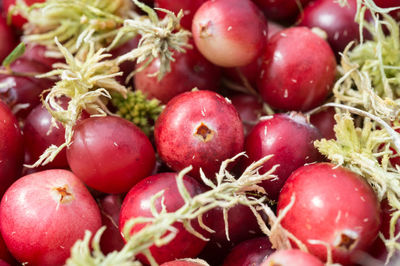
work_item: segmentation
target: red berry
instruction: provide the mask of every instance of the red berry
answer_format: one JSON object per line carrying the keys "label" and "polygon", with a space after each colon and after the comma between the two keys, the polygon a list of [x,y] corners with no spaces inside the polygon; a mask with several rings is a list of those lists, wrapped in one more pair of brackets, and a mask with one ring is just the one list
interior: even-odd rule
{"label": "red berry", "polygon": [[[260,8],[265,14],[268,19],[274,20],[293,23],[297,15],[307,4],[310,0],[257,0],[253,0]],[[301,6],[300,8],[299,3]]]}
{"label": "red berry", "polygon": [[[46,79],[40,79],[15,75],[6,75],[0,74],[0,82],[6,85],[0,89],[0,98],[8,104],[13,110],[17,117],[21,118],[25,118],[33,108],[40,104],[40,94],[45,90],[49,88],[53,85],[53,81]],[[49,67],[38,62],[25,59],[26,58],[20,58],[11,64],[11,69],[16,72],[23,73],[39,73],[37,74],[45,73],[51,70]]]}
{"label": "red berry", "polygon": [[244,126],[245,135],[247,135],[258,122],[260,117],[264,114],[263,104],[257,96],[242,94],[238,94],[230,97],[231,102],[235,107],[239,114]]}
{"label": "red berry", "polygon": [[118,117],[107,116],[109,117],[94,117],[83,120],[75,127],[72,142],[67,151],[67,159],[72,171],[87,185],[102,192],[111,193],[120,193],[127,192],[135,184],[152,172],[155,162],[155,154],[152,146],[146,135],[137,127],[133,123]]}
{"label": "red berry", "polygon": [[[374,0],[375,4],[379,7],[384,8],[388,8],[397,7],[397,9],[400,5],[398,0]],[[398,21],[400,21],[400,9],[398,9],[391,12],[390,13],[391,16]]]}
{"label": "red berry", "polygon": [[117,195],[108,195],[100,200],[99,201],[99,206],[101,211],[102,225],[107,227],[102,236],[100,244],[101,245],[101,249],[104,254],[107,254],[113,251],[118,251],[122,249],[125,243],[120,233],[119,226],[119,219],[122,202],[121,196]]}
{"label": "red berry", "polygon": [[[61,123],[57,122],[58,127],[52,126],[52,117],[46,108],[41,105],[37,105],[26,118],[23,131],[24,133],[24,138],[25,152],[27,159],[24,163],[31,164],[36,162],[46,149],[52,145],[59,146],[65,142],[65,130]],[[69,168],[65,150],[62,150],[54,160],[48,164],[39,169],[62,168]]]}
{"label": "red berry", "polygon": [[279,166],[273,173],[277,175],[277,179],[266,180],[261,183],[262,187],[266,190],[269,198],[273,200],[277,200],[281,189],[287,179],[293,171],[307,163],[310,163],[321,160],[321,156],[316,148],[314,147],[313,142],[321,138],[320,132],[314,127],[306,121],[305,117],[301,114],[293,114],[289,115],[283,114],[276,114],[270,118],[260,121],[253,129],[246,138],[245,143],[245,150],[248,157],[246,161],[246,166],[268,155],[272,154],[275,155],[262,166],[261,172],[265,172],[271,169],[274,165],[279,164]]}
{"label": "red berry", "polygon": [[9,186],[19,177],[21,173],[24,155],[23,139],[21,135],[20,129],[17,120],[5,103],[0,100],[0,171],[0,198]]}
{"label": "red berry", "polygon": [[13,49],[15,46],[15,38],[13,33],[9,26],[8,26],[6,21],[1,15],[0,18],[0,41],[1,39],[0,48],[0,62],[2,62],[8,55]]}
{"label": "red berry", "polygon": [[242,242],[234,247],[225,259],[223,265],[224,266],[258,266],[262,263],[265,258],[274,252],[268,237],[260,237],[252,239]]}
{"label": "red berry", "polygon": [[310,28],[317,27],[325,31],[328,37],[327,40],[335,53],[336,54],[343,51],[346,46],[353,40],[357,41],[359,38],[359,26],[355,21],[355,17],[357,10],[357,0],[351,0],[347,1],[348,5],[341,7],[337,1],[333,0],[317,0],[306,7],[300,17],[300,25],[309,27]]}
{"label": "red berry", "polygon": [[[164,204],[167,212],[174,212],[184,205],[184,201],[177,187],[176,173],[162,173],[157,175],[149,176],[134,186],[129,192],[125,198],[122,205],[120,217],[120,230],[122,231],[126,222],[130,219],[140,217],[153,217],[151,210],[151,199],[157,193],[163,190]],[[205,246],[206,242],[188,232],[181,223],[177,222],[172,225],[179,231],[172,241],[165,245],[157,247],[155,244],[149,248],[154,258],[159,264],[170,261],[175,259],[196,257]],[[204,187],[193,178],[186,175],[183,179],[184,184],[189,193],[192,197],[205,191]],[[136,224],[131,231],[132,236],[144,228],[147,224]],[[197,222],[193,222],[192,225],[197,231],[208,236],[199,226]],[[161,197],[155,201],[157,211],[161,212]],[[142,254],[137,257],[143,262],[147,261]]]}
{"label": "red berry", "polygon": [[333,118],[336,113],[334,108],[329,108],[327,109],[319,112],[310,116],[310,121],[321,133],[324,138],[329,139],[335,139],[336,137],[334,129],[335,124],[336,126],[336,120]]}
{"label": "red berry", "polygon": [[272,37],[266,47],[263,57],[263,63],[261,67],[260,78],[258,81],[258,89],[265,102],[278,109],[303,111],[308,110],[322,104],[331,91],[335,79],[336,67],[336,61],[333,53],[328,43],[305,27],[294,27],[282,31]]}
{"label": "red berry", "polygon": [[[195,88],[202,90],[217,90],[219,85],[220,73],[219,68],[209,62],[195,48],[187,50],[185,53],[175,53],[174,55],[175,61],[171,63],[171,72],[167,73],[159,82],[157,76],[151,76],[151,74],[156,73],[160,67],[160,59],[154,59],[148,67],[135,75],[135,89],[143,92],[149,98],[156,98],[165,104],[174,97],[184,92],[190,91]],[[143,66],[139,64],[138,67]]]}
{"label": "red berry", "polygon": [[213,265],[220,265],[225,257],[235,245],[243,241],[262,235],[261,231],[257,222],[257,220],[253,213],[248,206],[238,204],[228,210],[228,221],[229,241],[227,238],[225,228],[225,224],[223,216],[223,212],[221,208],[215,208],[205,214],[203,218],[205,224],[215,231],[210,237],[210,241],[208,241],[206,246],[202,252],[201,257]]}
{"label": "red berry", "polygon": [[200,177],[199,170],[201,167],[208,178],[214,178],[215,174],[219,169],[221,162],[232,157],[242,151],[244,139],[243,130],[243,126],[238,114],[233,105],[226,99],[214,92],[206,91],[193,91],[178,95],[168,103],[156,122],[154,134],[157,150],[162,160],[175,171],[179,171],[192,164],[193,168],[191,175],[195,177]]}
{"label": "red berry", "polygon": [[225,67],[229,67],[244,66],[254,61],[261,53],[267,40],[267,21],[258,8],[249,0],[214,0],[205,2],[197,11],[194,17],[192,27],[193,38],[198,49],[208,60],[217,65]]}
{"label": "red berry", "polygon": [[[292,174],[286,182],[280,194],[278,205],[278,214],[286,208],[294,196],[294,204],[283,218],[281,225],[290,232],[306,246],[311,254],[319,257],[322,261],[326,261],[327,248],[323,243],[331,248],[334,262],[345,264],[351,263],[355,256],[361,251],[365,251],[375,240],[380,226],[380,207],[375,194],[369,185],[358,175],[343,167],[328,163],[318,163],[301,167]],[[313,244],[312,240],[322,242]]]}
{"label": "red berry", "polygon": [[82,182],[71,172],[64,170],[47,170],[22,177],[9,188],[2,199],[0,207],[0,230],[8,249],[18,261],[34,265],[46,266],[63,265],[70,254],[71,247],[78,239],[82,239],[86,230],[95,232],[101,227],[101,219],[99,210],[93,198]]}
{"label": "red berry", "polygon": [[269,256],[260,266],[270,266],[274,265],[285,266],[290,266],[294,265],[299,266],[323,266],[324,264],[316,257],[308,253],[295,249],[289,250],[281,250],[277,251]]}

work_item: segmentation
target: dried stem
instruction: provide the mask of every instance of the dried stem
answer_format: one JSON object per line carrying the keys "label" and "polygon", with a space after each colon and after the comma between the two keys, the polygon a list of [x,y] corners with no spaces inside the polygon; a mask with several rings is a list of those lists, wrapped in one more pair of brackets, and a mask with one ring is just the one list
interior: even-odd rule
{"label": "dried stem", "polygon": [[23,0],[18,0],[17,4],[13,10],[25,17],[28,21],[24,28],[24,32],[23,41],[29,43],[36,43],[47,46],[50,52],[54,56],[63,57],[59,53],[53,38],[57,38],[72,54],[77,54],[84,58],[89,48],[90,43],[94,43],[96,50],[108,45],[117,32],[118,28],[122,26],[125,19],[131,16],[133,3],[129,0],[48,0],[43,3],[36,3],[28,7]]}
{"label": "dried stem", "polygon": [[[78,241],[74,246],[71,252],[71,258],[67,261],[67,265],[81,265],[80,261],[85,262],[85,265],[136,265],[135,256],[140,253],[145,254],[153,266],[157,265],[148,250],[150,246],[155,245],[160,246],[169,243],[175,236],[177,232],[173,224],[180,221],[190,233],[202,239],[206,239],[201,233],[194,230],[190,225],[192,220],[196,219],[205,231],[213,231],[202,223],[202,215],[212,209],[219,207],[226,210],[238,204],[243,204],[253,208],[256,206],[264,206],[263,202],[266,198],[251,198],[246,195],[249,193],[265,193],[265,191],[258,185],[261,181],[276,177],[272,175],[277,166],[275,166],[265,173],[260,175],[258,171],[262,166],[272,156],[268,156],[250,165],[239,178],[235,179],[226,169],[229,164],[244,154],[242,153],[230,159],[224,161],[221,165],[220,171],[216,174],[216,183],[211,182],[201,171],[201,177],[206,185],[210,186],[210,190],[201,194],[191,197],[184,185],[183,180],[183,176],[191,170],[191,167],[186,168],[179,173],[177,179],[177,184],[181,195],[185,203],[181,208],[174,212],[170,213],[166,212],[165,207],[159,212],[155,211],[154,203],[157,199],[162,198],[163,192],[162,190],[152,198],[153,214],[154,217],[143,217],[135,218],[127,222],[123,230],[124,235],[127,242],[121,251],[116,251],[106,255],[102,254],[99,247],[97,237],[92,242],[93,251],[91,254],[89,245],[90,233],[87,233],[87,237],[83,240]],[[130,233],[133,226],[144,223],[148,224],[143,229],[132,235]],[[101,235],[101,230],[95,236]]]}
{"label": "dried stem", "polygon": [[[111,98],[109,91],[114,91],[126,96],[127,89],[115,80],[115,77],[122,75],[118,67],[113,60],[105,60],[112,55],[104,54],[105,48],[101,49],[96,52],[93,44],[91,45],[86,57],[82,62],[79,58],[75,57],[64,47],[56,39],[55,41],[66,60],[66,64],[55,64],[58,68],[46,74],[41,75],[38,77],[46,77],[57,76],[61,79],[50,90],[44,99],[42,99],[43,104],[53,117],[53,120],[59,121],[65,128],[65,143],[59,146],[53,145],[48,148],[34,165],[27,167],[36,167],[51,162],[60,151],[71,143],[73,132],[73,127],[77,122],[83,110],[87,110],[90,114],[97,115],[106,115],[107,111],[101,103],[101,98]],[[66,109],[57,101],[62,97],[67,97],[69,101]]]}

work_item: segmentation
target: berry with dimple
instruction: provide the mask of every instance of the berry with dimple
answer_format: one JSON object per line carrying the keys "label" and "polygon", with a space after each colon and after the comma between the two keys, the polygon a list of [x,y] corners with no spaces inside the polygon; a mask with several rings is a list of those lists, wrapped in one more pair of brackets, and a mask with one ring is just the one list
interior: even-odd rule
{"label": "berry with dimple", "polygon": [[286,182],[280,194],[277,209],[278,215],[292,202],[293,204],[280,222],[282,226],[291,233],[307,247],[309,252],[323,261],[327,261],[327,246],[331,249],[334,263],[350,264],[360,252],[366,251],[376,238],[380,227],[380,207],[377,197],[371,187],[358,175],[343,167],[328,163],[317,163],[304,166],[293,172]]}
{"label": "berry with dimple", "polygon": [[7,190],[0,204],[0,230],[8,249],[19,262],[34,265],[46,266],[63,265],[70,254],[70,249],[76,241],[83,238],[86,230],[94,233],[101,227],[100,211],[95,201],[83,183],[70,171],[62,170],[46,170],[20,178]]}
{"label": "berry with dimple", "polygon": [[209,179],[213,179],[220,166],[221,162],[232,157],[242,151],[244,139],[243,126],[238,114],[234,107],[229,100],[214,92],[208,91],[193,91],[178,95],[168,103],[156,122],[154,134],[157,150],[162,160],[170,167],[176,171],[179,171],[192,164],[193,169],[189,174],[195,177],[200,177],[199,170],[201,168]]}

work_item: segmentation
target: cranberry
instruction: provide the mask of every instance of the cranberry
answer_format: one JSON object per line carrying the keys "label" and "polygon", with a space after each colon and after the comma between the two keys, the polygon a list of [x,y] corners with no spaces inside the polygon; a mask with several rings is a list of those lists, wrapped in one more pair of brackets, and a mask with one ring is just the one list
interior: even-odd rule
{"label": "cranberry", "polygon": [[28,44],[26,48],[26,50],[22,57],[28,60],[32,61],[36,61],[46,66],[50,69],[51,69],[53,64],[62,62],[65,60],[61,59],[48,57],[46,55],[46,51],[47,51],[45,46],[36,44]]}
{"label": "cranberry", "polygon": [[23,160],[23,153],[24,149],[23,144],[23,140],[18,124],[17,120],[5,103],[0,100],[0,170],[0,198],[9,186],[20,176],[22,168]]}
{"label": "cranberry", "polygon": [[258,83],[258,89],[265,102],[276,108],[286,110],[300,110],[304,111],[315,107],[322,104],[331,91],[335,79],[336,67],[336,62],[335,57],[328,43],[305,27],[294,27],[282,31],[272,37],[266,47],[263,57],[263,62]]}
{"label": "cranberry", "polygon": [[[7,85],[4,87],[0,88],[0,98],[8,104],[13,110],[17,117],[21,118],[25,118],[33,108],[40,104],[40,94],[45,90],[49,88],[53,85],[53,82],[47,79],[38,79],[30,77],[15,76],[9,75],[0,75],[0,82]],[[38,62],[20,58],[11,65],[11,69],[16,72],[23,73],[39,73],[37,74],[45,73],[51,70],[49,67]]]}
{"label": "cranberry", "polygon": [[267,40],[267,21],[258,8],[249,0],[216,0],[205,2],[197,11],[193,20],[192,31],[195,43],[200,52],[210,61],[217,65],[225,67],[231,67],[244,66],[254,61],[261,53]]}
{"label": "cranberry", "polygon": [[263,104],[258,97],[252,95],[242,94],[238,94],[230,97],[232,103],[238,112],[241,119],[243,123],[245,135],[247,135],[251,130],[259,121],[260,116],[264,114]]}
{"label": "cranberry", "polygon": [[99,206],[101,211],[102,225],[106,226],[106,229],[102,235],[100,245],[101,245],[101,249],[104,254],[107,254],[113,251],[118,251],[122,249],[125,243],[120,233],[119,226],[119,218],[122,202],[121,196],[117,195],[108,195],[99,201]]}
{"label": "cranberry", "polygon": [[205,266],[205,264],[203,263],[198,262],[191,260],[174,260],[176,261],[172,261],[161,264],[161,266]]}
{"label": "cranberry", "polygon": [[107,116],[109,117],[92,117],[79,122],[75,128],[71,144],[67,150],[67,159],[72,171],[87,185],[102,192],[111,193],[120,193],[127,192],[135,184],[150,174],[153,169],[155,162],[155,154],[152,146],[146,135],[137,127],[133,123],[118,117]]}
{"label": "cranberry", "polygon": [[0,209],[0,230],[8,249],[18,261],[33,265],[46,266],[64,265],[65,261],[69,256],[72,245],[79,239],[83,238],[86,230],[96,232],[101,226],[100,212],[93,198],[82,182],[71,172],[64,170],[48,170],[21,177],[6,192],[1,202]]}
{"label": "cranberry", "polygon": [[[140,36],[136,36],[136,37],[113,49],[110,53],[112,54],[112,58],[117,58],[117,57],[125,54],[137,48],[140,38]],[[126,79],[130,73],[131,73],[135,70],[136,64],[135,62],[129,61],[125,61],[119,65],[120,71],[124,74],[115,78],[122,84],[125,84]]]}
{"label": "cranberry", "polygon": [[[273,20],[292,23],[297,15],[301,10],[301,7],[305,7],[310,0],[300,0],[298,3],[297,0],[253,0],[263,11],[268,19]],[[299,2],[302,5],[299,8]]]}
{"label": "cranberry", "polygon": [[[181,93],[197,88],[200,90],[217,90],[219,84],[220,74],[219,68],[209,62],[194,48],[188,50],[184,53],[175,53],[174,56],[175,60],[171,65],[171,72],[167,73],[159,82],[157,76],[151,76],[151,74],[156,73],[160,67],[160,60],[156,59],[144,70],[135,75],[135,86],[136,90],[140,90],[150,98],[158,98],[161,102],[166,103],[171,99]],[[142,65],[138,65],[140,68]]]}
{"label": "cranberry", "polygon": [[321,156],[316,148],[314,147],[313,142],[321,138],[320,132],[314,127],[306,121],[305,117],[301,114],[294,113],[290,115],[282,114],[274,114],[271,118],[260,121],[253,129],[246,138],[245,143],[245,150],[248,156],[245,164],[246,166],[270,154],[274,155],[270,160],[265,163],[260,171],[265,172],[271,169],[274,165],[279,164],[279,167],[274,171],[278,178],[263,181],[261,185],[266,191],[270,199],[277,200],[281,189],[286,180],[293,171],[307,163],[315,162],[320,160]]}
{"label": "cranberry", "polygon": [[[53,145],[59,146],[65,142],[65,129],[61,123],[57,122],[57,127],[52,126],[52,117],[48,110],[41,105],[37,105],[26,118],[23,131],[24,133],[24,139],[25,151],[27,159],[26,163],[31,164],[35,163],[47,148]],[[40,169],[59,168],[68,168],[68,164],[65,150],[62,150],[52,162],[40,168]]]}
{"label": "cranberry", "polygon": [[300,25],[309,27],[310,28],[317,27],[323,30],[327,33],[328,38],[327,40],[335,53],[336,54],[343,51],[349,42],[359,40],[359,26],[355,21],[355,17],[357,10],[357,0],[347,0],[348,5],[341,7],[337,1],[333,0],[318,0],[313,2],[304,9],[304,13],[300,17]]}
{"label": "cranberry", "polygon": [[[381,223],[380,231],[385,239],[388,239],[390,236],[390,225],[392,214],[394,213],[394,209],[388,204],[387,198],[381,202],[381,211],[382,209],[381,217],[382,225]],[[377,259],[383,263],[385,262],[388,254],[387,249],[385,245],[380,237],[378,237],[369,250],[370,255]],[[395,226],[395,230],[394,232],[395,236],[400,233],[400,220],[397,220]],[[400,255],[398,250],[391,259],[390,262],[393,262],[400,259]],[[399,243],[399,240],[396,241]]]}
{"label": "cranberry", "polygon": [[[28,21],[25,18],[18,14],[12,16],[12,24],[19,29],[22,29],[23,25]],[[5,16],[7,16],[7,12],[9,12],[13,5],[14,6],[16,4],[16,0],[3,0],[3,5]],[[45,2],[47,0],[24,0],[25,3],[29,6],[35,3]]]}
{"label": "cranberry", "polygon": [[299,266],[323,266],[324,264],[316,257],[308,253],[295,249],[290,250],[283,250],[277,251],[268,257],[260,266],[269,266],[273,265],[286,266],[290,266],[294,265]]}
{"label": "cranberry", "polygon": [[0,40],[2,40],[0,44],[0,62],[2,62],[8,55],[13,49],[15,46],[15,38],[12,31],[7,24],[6,20],[2,17],[0,15]]}
{"label": "cranberry", "polygon": [[266,237],[260,237],[252,239],[242,242],[235,246],[225,259],[223,265],[224,266],[260,266],[263,260],[267,257],[274,252],[274,251],[268,238]]}
{"label": "cranberry", "polygon": [[261,232],[255,216],[248,206],[238,204],[228,210],[228,224],[229,240],[227,239],[222,209],[218,208],[213,209],[204,215],[204,223],[216,232],[211,235],[210,239],[202,253],[201,257],[215,265],[221,263],[225,257],[235,245],[245,240],[253,238],[262,234]]}
{"label": "cranberry", "polygon": [[[327,258],[327,244],[332,251],[334,262],[345,264],[351,263],[357,253],[367,249],[376,238],[380,225],[380,207],[375,194],[370,186],[358,175],[345,168],[328,163],[318,163],[301,167],[294,172],[285,183],[280,195],[278,205],[278,214],[284,210],[294,197],[294,203],[281,221],[281,225],[290,232],[306,246],[310,253],[318,257],[324,262]],[[310,242],[314,240],[322,243]]]}
{"label": "cranberry", "polygon": [[[151,210],[151,201],[153,196],[157,193],[163,190],[164,204],[167,212],[174,212],[184,205],[184,201],[177,187],[176,173],[160,173],[146,178],[134,186],[128,193],[123,202],[120,215],[120,230],[122,231],[126,222],[131,218],[142,217],[153,217]],[[183,258],[196,257],[207,243],[188,232],[181,223],[177,222],[172,225],[179,231],[174,239],[166,245],[160,246],[153,245],[149,249],[158,264],[176,259]],[[193,178],[189,176],[185,176],[182,181],[189,193],[192,197],[205,191],[204,187]],[[132,229],[131,234],[133,235],[144,228],[147,224],[137,224]],[[195,230],[207,236],[207,234],[201,230],[197,222],[193,222],[192,225]],[[157,211],[161,211],[161,197],[155,201]],[[144,262],[147,261],[144,256],[138,255],[139,259]]]}
{"label": "cranberry", "polygon": [[336,137],[334,129],[335,124],[336,126],[336,120],[333,118],[336,113],[334,108],[329,108],[327,109],[319,112],[310,116],[310,121],[321,133],[324,138],[329,139],[335,139]]}
{"label": "cranberry", "polygon": [[156,122],[154,134],[157,150],[162,160],[170,167],[176,171],[179,171],[192,164],[193,168],[191,175],[195,177],[200,177],[199,170],[201,167],[207,177],[212,179],[219,168],[222,161],[232,157],[242,151],[244,139],[243,130],[243,126],[238,114],[233,105],[226,99],[214,92],[208,91],[193,91],[178,95],[168,103]]}

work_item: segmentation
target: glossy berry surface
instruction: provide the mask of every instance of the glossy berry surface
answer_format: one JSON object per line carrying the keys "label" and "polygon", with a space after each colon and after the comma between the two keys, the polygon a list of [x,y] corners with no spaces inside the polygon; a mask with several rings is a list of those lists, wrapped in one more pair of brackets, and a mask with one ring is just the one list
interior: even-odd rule
{"label": "glossy berry surface", "polygon": [[235,107],[238,112],[241,119],[243,123],[245,135],[248,135],[252,128],[259,122],[259,118],[264,114],[263,104],[258,97],[251,95],[242,94],[238,94],[230,97],[231,102]]}
{"label": "glossy berry surface", "polygon": [[9,188],[2,199],[0,207],[0,230],[6,244],[11,253],[18,261],[34,265],[47,266],[63,265],[70,254],[70,249],[77,240],[83,238],[86,229],[95,233],[101,226],[100,212],[93,198],[82,182],[71,172],[64,170],[48,170],[22,177]]}
{"label": "glossy berry surface", "polygon": [[127,192],[135,184],[150,174],[153,169],[155,162],[155,155],[154,150],[147,136],[137,127],[133,123],[118,117],[107,116],[109,117],[94,117],[83,120],[75,127],[72,143],[67,150],[67,157],[71,170],[87,185],[97,190],[108,193],[120,193]]}
{"label": "glossy berry surface", "polygon": [[286,266],[290,266],[294,265],[299,266],[322,266],[325,264],[316,257],[308,253],[295,249],[289,250],[281,250],[277,251],[269,256],[260,266],[269,266],[273,265]]}
{"label": "glossy berry surface", "polygon": [[267,21],[255,4],[248,0],[216,0],[205,2],[197,11],[194,17],[192,27],[193,38],[198,49],[209,61],[217,65],[225,67],[231,67],[244,66],[254,61],[261,53],[267,40]]}
{"label": "glossy berry surface", "polygon": [[13,49],[16,43],[14,35],[11,29],[7,24],[6,19],[0,16],[0,40],[2,40],[0,44],[0,62],[2,62],[6,57]]}
{"label": "glossy berry surface", "polygon": [[322,104],[331,91],[335,77],[336,69],[336,62],[335,57],[328,43],[305,27],[294,27],[282,31],[272,37],[269,41],[264,52],[260,75],[258,82],[258,89],[264,101],[273,107],[278,109],[303,111],[308,110]]}
{"label": "glossy berry surface", "polygon": [[0,196],[2,196],[7,188],[18,178],[20,174],[22,169],[24,148],[23,144],[23,140],[19,126],[17,120],[8,107],[5,103],[0,100],[0,171]]}
{"label": "glossy berry surface", "polygon": [[[171,72],[167,73],[161,80],[158,80],[157,76],[151,76],[151,74],[156,73],[160,67],[160,60],[156,59],[145,69],[135,75],[135,89],[143,92],[149,98],[158,98],[162,103],[166,103],[171,99],[181,93],[189,91],[195,88],[202,90],[212,90],[214,91],[218,89],[220,76],[220,69],[208,61],[198,52],[196,48],[189,49],[184,53],[175,53],[174,56],[175,60],[171,65]],[[142,65],[138,65],[140,68]]]}
{"label": "glossy berry surface", "polygon": [[175,171],[179,171],[191,164],[194,169],[189,174],[195,177],[199,177],[199,170],[201,167],[207,177],[212,179],[219,168],[222,161],[232,157],[242,151],[244,139],[243,126],[238,114],[233,105],[226,99],[217,93],[209,91],[194,91],[181,94],[174,98],[168,103],[156,122],[154,134],[157,150],[162,160]]}
{"label": "glossy berry surface", "polygon": [[[48,147],[52,145],[59,146],[65,142],[65,130],[61,123],[57,122],[58,127],[52,126],[52,117],[45,107],[37,105],[26,118],[23,130],[24,134],[24,140],[25,152],[27,159],[26,164],[34,164]],[[66,150],[64,149],[58,154],[54,160],[42,168],[69,168],[66,155]]]}
{"label": "glossy berry surface", "polygon": [[[329,163],[316,163],[299,168],[289,177],[281,191],[278,204],[278,214],[283,211],[294,196],[294,203],[283,219],[281,225],[306,245],[310,253],[325,261],[327,249],[321,242],[328,244],[332,251],[333,261],[344,264],[351,263],[357,253],[366,250],[376,238],[380,225],[380,208],[377,198],[372,189],[360,176],[342,167]],[[309,240],[320,241],[320,243],[310,243]]]}
{"label": "glossy berry surface", "polygon": [[[150,207],[152,198],[155,194],[163,190],[164,204],[167,212],[174,212],[184,205],[184,201],[177,187],[176,173],[160,173],[146,178],[134,186],[129,192],[125,198],[122,205],[120,217],[120,227],[121,233],[125,224],[129,219],[137,217],[153,217]],[[190,233],[183,227],[182,223],[177,222],[172,225],[179,231],[172,241],[165,245],[158,247],[154,245],[149,248],[154,258],[159,264],[176,259],[196,257],[207,243]],[[193,178],[185,175],[183,182],[189,193],[192,197],[205,191],[204,187]],[[139,232],[146,224],[138,224],[133,227],[131,234]],[[203,229],[202,231],[196,221],[191,224],[196,230],[206,235],[208,235]],[[161,197],[155,201],[156,211],[161,212]],[[143,255],[138,258],[143,262],[147,261]]]}
{"label": "glossy berry surface", "polygon": [[354,20],[357,9],[357,0],[347,0],[348,4],[342,8],[337,1],[331,0],[318,0],[311,3],[304,9],[304,13],[300,17],[300,26],[305,26],[310,28],[317,27],[325,31],[328,37],[327,41],[328,41],[335,54],[342,52],[349,42],[359,40],[359,25]]}
{"label": "glossy berry surface", "polygon": [[310,116],[310,121],[321,133],[324,138],[329,139],[335,139],[336,137],[334,129],[335,124],[336,126],[336,121],[334,117],[336,113],[334,108],[330,108],[323,110]]}
{"label": "glossy berry surface", "polygon": [[246,166],[268,155],[275,155],[265,163],[260,171],[265,172],[271,169],[274,165],[279,164],[279,166],[274,173],[277,177],[276,179],[266,180],[261,183],[262,187],[266,190],[268,197],[273,200],[277,200],[281,189],[286,180],[293,171],[307,163],[317,162],[322,158],[312,142],[321,138],[320,132],[314,127],[306,121],[305,117],[301,114],[276,114],[269,118],[260,121],[253,129],[246,138],[245,143],[245,150],[248,157],[246,161]]}
{"label": "glossy berry surface", "polygon": [[[30,77],[26,77],[15,75],[6,75],[0,74],[0,83],[4,83],[0,90],[0,98],[4,101],[13,109],[17,117],[21,118],[25,118],[33,108],[40,104],[40,94],[45,90],[49,88],[53,85],[53,82],[47,79],[38,79]],[[49,67],[38,62],[30,60],[24,58],[20,58],[11,64],[11,69],[16,72],[23,73],[35,73],[40,74],[45,73],[51,70]]]}
{"label": "glossy berry surface", "polygon": [[113,251],[118,251],[122,249],[125,243],[120,233],[119,226],[119,219],[122,202],[122,196],[114,194],[109,194],[103,198],[98,201],[99,207],[101,211],[102,225],[107,227],[102,236],[100,244],[101,245],[101,249],[104,254],[107,254]]}
{"label": "glossy berry surface", "polygon": [[259,238],[254,238],[240,243],[233,248],[224,261],[223,266],[259,266],[270,254],[274,252],[274,251],[268,237],[257,237]]}
{"label": "glossy berry surface", "polygon": [[234,246],[243,241],[262,235],[262,233],[260,229],[255,216],[249,207],[241,204],[237,204],[228,210],[228,225],[229,241],[227,237],[222,208],[216,208],[211,210],[204,215],[203,218],[205,224],[215,231],[215,233],[211,234],[210,239],[202,252],[201,257],[213,265],[220,265],[225,257],[231,250]]}
{"label": "glossy berry surface", "polygon": [[294,22],[296,15],[300,13],[301,10],[298,4],[299,2],[303,8],[312,0],[301,0],[298,2],[295,0],[253,0],[260,8],[265,14],[268,19],[277,21],[288,22]]}

